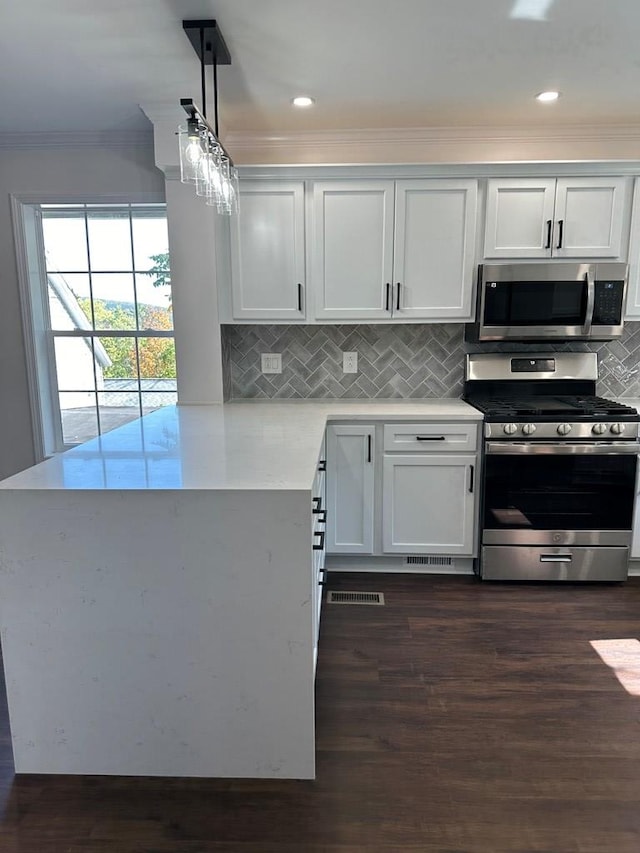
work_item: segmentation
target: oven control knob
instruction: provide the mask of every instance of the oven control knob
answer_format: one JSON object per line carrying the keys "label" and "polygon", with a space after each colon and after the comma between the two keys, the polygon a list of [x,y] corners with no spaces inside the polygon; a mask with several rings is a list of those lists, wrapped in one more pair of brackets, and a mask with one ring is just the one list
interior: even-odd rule
{"label": "oven control knob", "polygon": [[516,433],[518,428],[517,424],[513,423],[508,423],[503,426],[503,432],[508,435],[512,435]]}
{"label": "oven control knob", "polygon": [[610,427],[611,434],[612,433],[618,435],[622,434],[624,431],[624,424],[618,423],[613,423]]}
{"label": "oven control knob", "polygon": [[522,430],[523,434],[526,435],[531,435],[536,431],[536,427],[535,424],[528,423],[523,425]]}
{"label": "oven control knob", "polygon": [[558,435],[566,435],[570,432],[572,428],[571,424],[565,423],[558,425],[557,430]]}
{"label": "oven control knob", "polygon": [[608,426],[604,423],[595,423],[592,428],[592,433],[597,435],[601,435],[606,432]]}

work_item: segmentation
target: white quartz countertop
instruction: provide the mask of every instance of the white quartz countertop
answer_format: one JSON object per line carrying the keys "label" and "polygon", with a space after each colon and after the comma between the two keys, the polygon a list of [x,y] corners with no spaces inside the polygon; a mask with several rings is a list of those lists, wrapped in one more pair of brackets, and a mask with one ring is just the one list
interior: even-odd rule
{"label": "white quartz countertop", "polygon": [[313,480],[324,431],[327,421],[353,420],[371,421],[413,420],[417,422],[458,421],[482,421],[482,414],[457,398],[419,400],[401,400],[367,401],[242,401],[216,405],[166,407],[0,482],[0,489],[156,490],[165,489],[310,489]]}

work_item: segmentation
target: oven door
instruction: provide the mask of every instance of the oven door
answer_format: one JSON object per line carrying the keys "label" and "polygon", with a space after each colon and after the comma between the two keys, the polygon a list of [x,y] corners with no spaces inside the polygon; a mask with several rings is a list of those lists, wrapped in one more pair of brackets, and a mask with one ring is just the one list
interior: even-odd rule
{"label": "oven door", "polygon": [[478,339],[482,341],[495,340],[536,340],[578,338],[586,338],[590,336],[593,317],[595,292],[594,267],[587,264],[548,264],[544,265],[485,265],[481,275],[478,312],[479,323]]}
{"label": "oven door", "polygon": [[575,443],[567,442],[494,442],[486,442],[483,487],[483,545],[576,546],[626,546],[630,544],[635,491],[638,445],[634,442]]}

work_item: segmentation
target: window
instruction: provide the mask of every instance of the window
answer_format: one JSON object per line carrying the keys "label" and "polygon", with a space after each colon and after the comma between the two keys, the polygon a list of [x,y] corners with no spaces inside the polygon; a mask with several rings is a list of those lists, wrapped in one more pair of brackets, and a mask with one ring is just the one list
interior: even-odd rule
{"label": "window", "polygon": [[[43,454],[77,445],[176,400],[176,371],[168,249],[166,210],[164,204],[42,204],[23,209],[26,249],[29,257],[30,309],[41,419]],[[38,254],[38,276],[33,276],[33,253]]]}

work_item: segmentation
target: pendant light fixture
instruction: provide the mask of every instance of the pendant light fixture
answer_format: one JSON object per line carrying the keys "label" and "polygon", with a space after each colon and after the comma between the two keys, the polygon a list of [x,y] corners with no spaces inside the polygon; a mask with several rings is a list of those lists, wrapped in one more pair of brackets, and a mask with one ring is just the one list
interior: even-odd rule
{"label": "pendant light fixture", "polygon": [[[183,28],[200,60],[202,109],[198,109],[192,98],[181,98],[180,103],[187,115],[186,123],[179,125],[178,131],[181,177],[181,182],[193,184],[197,195],[204,197],[208,205],[216,207],[219,213],[229,215],[238,211],[238,176],[232,160],[219,139],[217,73],[218,65],[231,65],[230,54],[215,20],[183,20]],[[214,111],[214,126],[207,121],[206,80],[205,69],[207,65],[213,65]]]}

